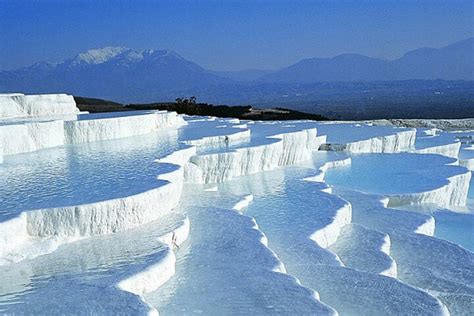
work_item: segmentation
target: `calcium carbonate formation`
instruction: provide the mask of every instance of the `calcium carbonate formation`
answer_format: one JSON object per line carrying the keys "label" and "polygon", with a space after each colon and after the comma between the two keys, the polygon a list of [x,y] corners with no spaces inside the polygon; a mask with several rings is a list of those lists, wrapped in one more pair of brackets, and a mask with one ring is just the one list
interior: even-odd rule
{"label": "calcium carbonate formation", "polygon": [[[12,314],[57,313],[98,314],[131,313],[156,314],[160,311],[170,314],[240,314],[472,314],[474,307],[474,279],[473,228],[471,174],[474,156],[472,131],[448,132],[431,128],[420,129],[373,125],[369,123],[294,121],[257,122],[207,117],[192,117],[164,111],[143,111],[97,114],[80,113],[71,95],[46,95],[0,94],[0,167],[2,174],[0,200],[0,313]],[[67,299],[56,299],[60,291],[69,292]]]}

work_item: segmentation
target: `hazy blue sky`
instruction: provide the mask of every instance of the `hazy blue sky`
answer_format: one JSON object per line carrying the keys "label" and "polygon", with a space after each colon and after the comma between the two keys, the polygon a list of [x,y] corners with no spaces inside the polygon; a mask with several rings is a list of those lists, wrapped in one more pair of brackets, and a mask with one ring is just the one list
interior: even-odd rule
{"label": "hazy blue sky", "polygon": [[38,61],[61,61],[87,49],[108,46],[124,46],[136,49],[171,49],[207,68],[219,70],[230,70],[252,68],[270,69],[285,66],[307,57],[328,57],[343,53],[358,53],[381,58],[394,58],[409,50],[425,46],[440,47],[462,39],[474,36],[474,0],[443,0],[419,1],[415,0],[327,1],[132,1],[15,0],[11,1],[0,0],[0,69],[9,69],[32,64]]}

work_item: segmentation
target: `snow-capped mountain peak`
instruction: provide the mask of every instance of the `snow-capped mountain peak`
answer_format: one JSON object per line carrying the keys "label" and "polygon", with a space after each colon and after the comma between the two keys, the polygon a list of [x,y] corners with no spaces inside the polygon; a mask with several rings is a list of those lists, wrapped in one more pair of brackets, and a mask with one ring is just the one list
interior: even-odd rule
{"label": "snow-capped mountain peak", "polygon": [[77,65],[78,64],[87,64],[91,65],[96,64],[100,64],[108,61],[128,51],[131,51],[131,49],[123,47],[106,47],[102,48],[96,49],[91,49],[83,53],[78,54],[73,60],[73,64]]}
{"label": "snow-capped mountain peak", "polygon": [[78,54],[77,56],[66,63],[68,66],[93,65],[97,65],[109,62],[114,62],[120,65],[126,65],[140,62],[147,59],[161,63],[166,63],[171,59],[184,61],[184,59],[172,50],[159,50],[149,49],[141,51],[137,51],[129,48],[121,47],[103,47],[105,48],[91,49],[83,53]]}

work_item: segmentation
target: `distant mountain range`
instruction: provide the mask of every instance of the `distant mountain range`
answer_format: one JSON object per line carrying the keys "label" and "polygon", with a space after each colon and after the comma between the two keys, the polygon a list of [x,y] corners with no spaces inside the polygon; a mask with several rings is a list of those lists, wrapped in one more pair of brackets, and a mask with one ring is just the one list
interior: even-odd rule
{"label": "distant mountain range", "polygon": [[344,81],[355,82],[416,79],[474,80],[474,38],[470,38],[442,48],[423,48],[408,52],[400,58],[390,61],[353,54],[345,54],[330,58],[316,58],[306,59],[290,66],[276,71],[252,70],[217,72],[208,70],[170,50],[153,50],[137,51],[129,48],[109,47],[90,50],[60,63],[48,63],[44,62],[16,70],[0,71],[0,92],[46,93],[51,92],[64,92],[76,95],[105,98],[125,102],[139,102],[171,100],[179,96],[197,95],[213,100],[213,94],[218,90],[220,95],[232,94],[243,89],[272,89],[272,85],[291,84],[307,84],[321,82],[337,82]]}
{"label": "distant mountain range", "polygon": [[38,63],[28,67],[16,70],[0,72],[0,91],[19,91],[28,93],[43,92],[65,92],[78,95],[102,97],[117,100],[140,98],[153,98],[159,96],[162,91],[175,91],[183,88],[200,90],[212,85],[222,84],[230,81],[208,71],[196,64],[183,58],[171,50],[154,50],[136,51],[128,48],[106,47],[99,49],[94,49],[80,54],[73,58],[60,63]]}
{"label": "distant mountain range", "polygon": [[408,52],[398,59],[390,61],[354,54],[345,54],[330,58],[313,58],[304,60],[268,75],[262,76],[259,80],[266,82],[280,82],[311,83],[325,81],[365,81],[421,79],[430,80],[440,79],[449,80],[474,80],[474,38],[470,38],[439,49],[431,48],[422,48]]}

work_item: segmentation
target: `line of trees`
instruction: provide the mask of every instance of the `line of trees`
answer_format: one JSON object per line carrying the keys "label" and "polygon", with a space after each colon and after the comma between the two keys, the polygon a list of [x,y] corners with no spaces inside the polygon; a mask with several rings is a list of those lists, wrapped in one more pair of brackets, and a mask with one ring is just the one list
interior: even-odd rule
{"label": "line of trees", "polygon": [[252,111],[252,106],[237,106],[215,105],[204,103],[198,103],[196,96],[192,96],[188,98],[181,97],[174,100],[175,102],[156,103],[144,104],[130,104],[126,106],[128,109],[141,110],[161,110],[174,111],[180,114],[203,116],[211,116],[243,119],[264,120],[300,120],[304,119],[317,120],[327,120],[327,118],[317,114],[305,113],[293,110],[281,108],[267,110],[263,109]]}
{"label": "line of trees", "polygon": [[244,114],[250,112],[252,106],[237,106],[215,105],[204,103],[198,103],[196,96],[192,96],[188,98],[181,97],[174,100],[176,102],[143,104],[130,104],[126,107],[139,110],[152,110],[150,109],[160,110],[175,111],[180,114],[196,115],[201,116],[233,117],[240,117]]}

